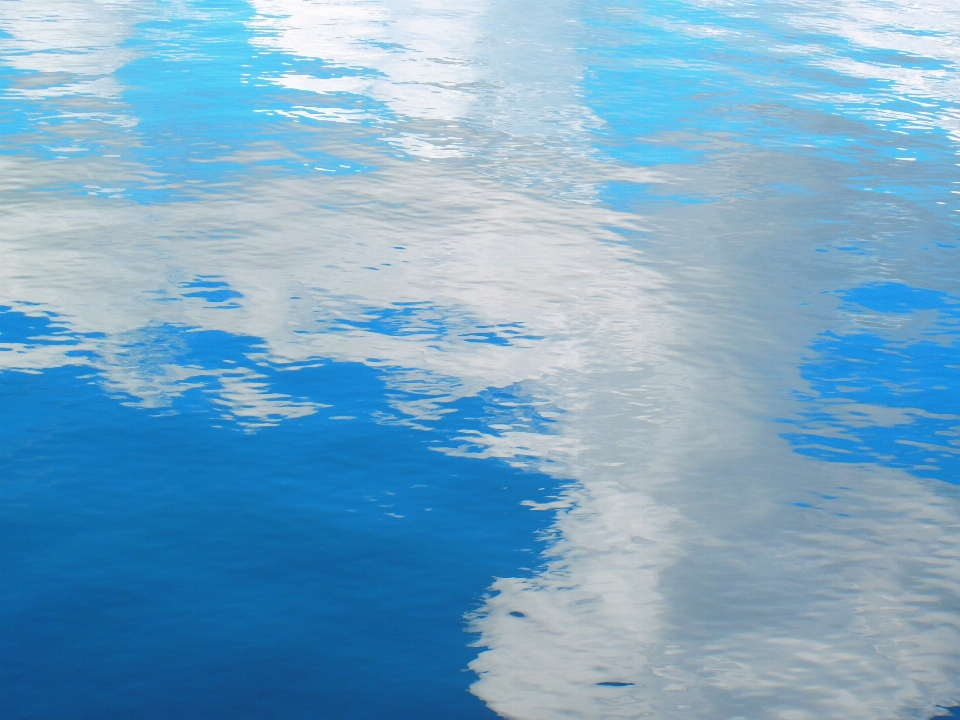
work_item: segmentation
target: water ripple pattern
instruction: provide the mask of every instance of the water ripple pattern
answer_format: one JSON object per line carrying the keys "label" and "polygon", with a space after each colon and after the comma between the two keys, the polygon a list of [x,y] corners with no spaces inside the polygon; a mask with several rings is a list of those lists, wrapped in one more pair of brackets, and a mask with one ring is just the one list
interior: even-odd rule
{"label": "water ripple pattern", "polygon": [[377,718],[881,720],[932,718],[960,705],[960,226],[960,6],[945,0],[652,0],[648,2],[349,0],[0,0],[0,716],[7,718]]}

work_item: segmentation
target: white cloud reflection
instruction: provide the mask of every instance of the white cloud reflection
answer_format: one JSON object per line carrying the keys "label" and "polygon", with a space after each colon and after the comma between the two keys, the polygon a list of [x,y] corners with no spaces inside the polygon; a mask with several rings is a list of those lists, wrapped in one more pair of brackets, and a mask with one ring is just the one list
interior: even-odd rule
{"label": "white cloud reflection", "polygon": [[286,87],[322,93],[348,93],[367,96],[387,105],[393,113],[404,117],[449,120],[464,117],[474,99],[468,88],[481,77],[474,51],[482,39],[480,22],[487,3],[471,1],[439,2],[431,0],[396,0],[391,2],[364,0],[252,0],[258,15],[250,25],[260,33],[254,44],[264,49],[276,50],[300,57],[320,59],[335,72],[332,76],[322,77],[290,72],[274,78],[274,82]]}
{"label": "white cloud reflection", "polygon": [[[50,165],[12,155],[0,156],[0,175],[17,186],[3,201],[0,301],[34,313],[55,312],[77,344],[19,344],[0,354],[4,368],[36,371],[71,363],[93,364],[109,390],[147,408],[165,408],[172,397],[203,386],[226,417],[250,429],[317,411],[318,405],[274,392],[255,367],[186,367],[151,329],[163,326],[219,331],[262,339],[257,358],[285,367],[326,358],[392,368],[391,383],[411,393],[394,401],[395,421],[418,422],[443,411],[451,399],[522,384],[557,411],[554,435],[508,427],[462,433],[445,452],[526,462],[576,482],[555,502],[530,507],[556,516],[543,566],[527,578],[501,578],[473,623],[480,635],[474,692],[505,717],[526,720],[636,718],[826,720],[929,717],[937,705],[959,701],[960,647],[957,610],[960,599],[960,498],[953,488],[884,469],[824,464],[792,453],[767,418],[789,412],[782,384],[817,326],[796,316],[793,299],[767,266],[799,219],[787,208],[754,200],[751,192],[769,181],[805,183],[805,164],[745,149],[673,183],[721,189],[727,202],[659,211],[648,219],[497,182],[417,127],[400,124],[391,141],[440,162],[404,162],[378,156],[376,173],[257,179],[190,202],[151,206],[77,195],[57,197],[57,213],[49,213]],[[324,79],[291,72],[276,79],[282,85],[326,93],[361,93],[383,102],[398,115],[435,121],[471,114],[482,65],[468,54],[494,11],[483,4],[255,1],[262,47],[324,60],[344,72]],[[548,178],[563,154],[538,146],[541,128],[561,118],[576,131],[591,117],[555,73],[578,62],[565,37],[545,22],[537,64],[525,66],[530,90],[542,78],[567,105],[502,85],[483,101],[491,128],[504,107],[530,172]],[[705,252],[704,238],[747,236],[772,223],[762,270],[730,251]],[[658,265],[622,239],[645,228],[675,239],[682,252]],[[183,293],[196,276],[215,277],[241,296],[230,311]],[[369,318],[401,304],[429,309],[403,334],[377,332]],[[663,180],[663,174],[594,163],[583,147],[584,183],[619,177],[641,182]],[[470,333],[507,325],[523,329],[508,345],[470,342]],[[802,283],[811,279],[791,254],[786,262]],[[507,48],[483,61],[511,68]],[[842,192],[842,180],[818,177],[828,192]],[[67,49],[82,41],[73,36],[58,41]],[[436,332],[430,319],[456,331]]]}
{"label": "white cloud reflection", "polygon": [[960,75],[956,72],[960,62],[960,6],[947,0],[928,2],[867,2],[863,0],[848,0],[838,6],[815,4],[789,17],[792,23],[802,28],[825,32],[843,39],[862,54],[868,52],[862,61],[848,53],[829,53],[820,62],[823,66],[850,76],[888,85],[880,99],[847,97],[831,98],[846,105],[862,107],[863,117],[909,131],[943,129],[956,142],[960,142]]}
{"label": "white cloud reflection", "polygon": [[[313,119],[335,122],[354,122],[360,117],[355,109],[334,110],[347,96],[365,101],[363,117],[389,129],[385,140],[403,153],[427,159],[474,156],[482,152],[496,161],[490,171],[521,184],[545,182],[570,184],[577,160],[592,155],[587,133],[602,126],[602,121],[580,100],[583,69],[573,48],[574,5],[567,1],[539,6],[471,1],[441,2],[430,0],[252,0],[258,15],[247,24],[255,34],[250,41],[257,50],[284,53],[294,58],[322,60],[322,67],[309,72],[307,63],[264,79],[286,88],[316,93],[325,99],[326,110],[312,114]],[[549,146],[562,146],[566,155],[550,171],[540,163],[535,171],[525,165],[531,147]],[[404,131],[390,132],[398,120],[406,125]],[[573,193],[590,195],[591,188],[579,188]]]}
{"label": "white cloud reflection", "polygon": [[[694,0],[697,4],[762,18],[782,32],[786,26],[809,35],[809,46],[799,42],[783,43],[776,36],[768,39],[775,52],[805,60],[813,66],[825,68],[870,83],[870,88],[828,93],[813,91],[806,94],[810,99],[829,102],[845,112],[902,132],[945,130],[955,142],[960,142],[960,74],[960,5],[950,0],[860,0],[758,3],[745,3],[734,0]],[[755,42],[741,34],[740,42]]]}
{"label": "white cloud reflection", "polygon": [[62,77],[42,86],[13,87],[7,90],[8,94],[33,100],[83,95],[115,99],[123,89],[113,74],[135,56],[132,50],[121,47],[129,35],[141,2],[118,0],[9,0],[3,3],[3,11],[0,15],[0,29],[7,37],[0,36],[0,56],[5,64],[18,70]]}
{"label": "white cloud reflection", "polygon": [[[714,380],[732,368],[686,346],[677,333],[696,325],[657,274],[639,264],[609,229],[627,218],[597,207],[539,198],[460,173],[404,163],[370,177],[348,178],[326,188],[326,209],[316,207],[312,181],[288,180],[256,187],[256,195],[166,206],[162,212],[80,198],[64,201],[56,224],[27,204],[4,234],[3,295],[39,303],[78,333],[104,332],[106,340],[86,340],[109,387],[154,406],[202,379],[204,371],[165,366],[163,359],[123,361],[107,346],[156,322],[263,337],[263,357],[280,364],[320,357],[420,370],[393,382],[439,391],[426,406],[395,405],[399,415],[427,417],[452,398],[526,382],[561,410],[555,436],[515,430],[465,434],[446,451],[484,457],[531,458],[545,470],[579,482],[563,496],[546,568],[530,579],[501,579],[475,624],[483,649],[472,667],[482,676],[474,691],[507,718],[690,717],[850,718],[907,717],[953,698],[960,645],[950,644],[960,571],[955,539],[960,503],[950,489],[884,472],[832,468],[791,454],[768,424],[736,406],[760,401],[750,383]],[[505,346],[465,342],[457,336],[387,335],[361,328],[367,311],[399,302],[432,304],[441,314],[479,325],[520,322],[528,334],[544,338]],[[253,426],[316,411],[316,407],[273,393],[253,371],[217,369],[216,401],[233,420]],[[203,302],[156,302],[156,297],[175,293],[189,273],[218,276],[243,295],[238,309],[223,312]],[[800,509],[792,504],[812,492],[841,497],[825,510]],[[39,354],[18,353],[18,364],[38,369],[65,361]],[[357,329],[330,333],[323,329],[342,318],[355,320]],[[181,228],[207,229],[172,241]],[[136,251],[128,243],[131,234],[142,240]]]}

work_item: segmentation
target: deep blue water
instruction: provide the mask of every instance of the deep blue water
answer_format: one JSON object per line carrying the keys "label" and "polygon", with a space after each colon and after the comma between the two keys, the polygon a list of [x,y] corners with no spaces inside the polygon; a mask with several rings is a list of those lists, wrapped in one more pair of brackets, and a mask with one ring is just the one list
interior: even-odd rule
{"label": "deep blue water", "polygon": [[[0,718],[11,720],[141,718],[771,718],[925,718],[960,701],[960,566],[953,542],[960,523],[960,251],[957,104],[960,16],[950,4],[851,0],[834,3],[615,2],[609,3],[423,2],[6,0],[0,10]],[[828,519],[811,495],[837,505]]]}
{"label": "deep blue water", "polygon": [[863,419],[864,426],[834,437],[789,433],[785,437],[798,444],[799,452],[830,461],[855,463],[874,462],[905,469],[921,477],[931,477],[960,484],[960,468],[956,444],[949,439],[955,436],[955,409],[960,406],[958,396],[957,334],[960,299],[935,291],[892,283],[857,287],[838,294],[853,313],[873,312],[896,317],[927,311],[932,316],[919,338],[893,340],[865,331],[840,335],[828,329],[810,346],[813,354],[801,370],[813,393],[801,395],[803,403],[817,409],[803,412],[805,424],[836,427],[841,432],[849,426],[848,419],[838,419],[831,411],[831,404],[848,403],[902,410],[904,417],[895,425],[871,424],[867,413],[856,408],[850,413]]}
{"label": "deep blue water", "polygon": [[[4,655],[1,705],[3,717],[250,717],[300,718],[307,709],[324,717],[486,717],[492,714],[465,690],[471,678],[462,670],[472,655],[461,615],[475,607],[491,577],[513,574],[529,563],[538,519],[518,502],[542,496],[556,481],[498,463],[433,453],[427,432],[373,423],[371,414],[388,411],[379,374],[362,364],[331,363],[286,373],[263,369],[273,386],[331,406],[325,411],[253,433],[211,424],[216,418],[202,388],[187,393],[163,413],[144,412],[104,393],[86,368],[66,367],[35,375],[7,375],[2,389],[5,408],[2,561],[5,572],[2,624]],[[156,332],[176,344],[180,362],[211,366],[245,358],[256,345],[255,339],[161,326]],[[7,310],[2,315],[5,342],[56,336],[56,322]],[[350,420],[329,419],[346,410],[356,415]],[[471,403],[460,403],[469,423]]]}

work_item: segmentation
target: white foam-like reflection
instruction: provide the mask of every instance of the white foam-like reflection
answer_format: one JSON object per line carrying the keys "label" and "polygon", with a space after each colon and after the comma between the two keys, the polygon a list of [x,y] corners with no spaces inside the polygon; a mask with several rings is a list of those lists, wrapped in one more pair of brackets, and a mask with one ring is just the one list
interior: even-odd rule
{"label": "white foam-like reflection", "polygon": [[[257,49],[324,61],[312,74],[299,68],[263,78],[286,88],[317,93],[331,109],[312,114],[313,119],[335,122],[354,122],[358,114],[332,110],[344,103],[344,96],[365,99],[364,119],[389,129],[385,141],[405,154],[430,159],[483,155],[492,163],[487,172],[526,185],[542,182],[571,186],[584,157],[594,157],[588,134],[604,124],[580,99],[582,74],[570,34],[576,6],[571,2],[518,4],[475,2],[438,3],[431,0],[255,0],[257,16],[247,24],[255,34],[250,43]],[[562,148],[567,157],[553,164],[525,162],[532,146]],[[589,179],[566,193],[589,197],[594,193]],[[417,127],[397,132],[393,126],[398,120]],[[542,44],[544,36],[551,36],[557,47]]]}
{"label": "white foam-like reflection", "polygon": [[[864,116],[881,123],[901,123],[906,130],[944,129],[956,142],[960,142],[960,108],[956,105],[960,94],[960,78],[956,71],[960,61],[960,8],[954,2],[865,2],[861,0],[850,0],[837,7],[813,5],[814,14],[808,11],[794,14],[790,20],[798,26],[828,32],[847,41],[857,48],[882,52],[879,58],[861,61],[849,56],[829,56],[820,61],[823,66],[857,78],[888,84],[886,102],[867,101]],[[907,110],[883,107],[892,99],[906,99]]]}
{"label": "white foam-like reflection", "polygon": [[133,51],[121,45],[128,38],[140,3],[103,0],[16,0],[4,3],[0,19],[0,28],[7,36],[0,38],[0,55],[4,63],[19,70],[60,76],[60,81],[38,87],[14,87],[7,90],[7,94],[34,100],[82,95],[109,98],[116,98],[123,89],[113,74],[134,57]]}
{"label": "white foam-like reflection", "polygon": [[[378,160],[378,170],[364,175],[261,179],[188,203],[148,206],[84,195],[59,198],[55,218],[46,210],[49,196],[25,192],[48,186],[49,165],[3,155],[1,176],[19,181],[21,193],[4,198],[0,300],[56,313],[77,344],[19,344],[0,354],[4,368],[36,372],[66,364],[91,363],[110,392],[151,410],[202,384],[226,418],[252,429],[318,411],[320,406],[276,393],[254,367],[185,367],[150,327],[217,330],[262,339],[257,359],[287,368],[322,358],[387,366],[398,395],[388,422],[422,423],[445,411],[452,399],[522,384],[557,411],[552,435],[506,426],[461,432],[446,453],[528,462],[576,482],[553,502],[527,504],[531,511],[556,514],[543,566],[528,578],[500,578],[472,622],[479,635],[474,692],[507,718],[766,718],[810,720],[931,716],[937,704],[956,702],[960,664],[956,609],[960,595],[960,499],[952,488],[885,469],[824,464],[794,455],[767,418],[790,412],[781,379],[792,372],[798,352],[822,326],[799,315],[775,262],[780,257],[807,296],[843,280],[818,278],[787,248],[802,211],[756,197],[769,181],[811,185],[806,162],[745,147],[706,167],[656,173],[589,162],[589,147],[580,148],[586,180],[619,178],[713,191],[725,201],[694,207],[651,207],[647,219],[498,182],[470,164],[454,130],[443,136],[399,121],[389,141],[434,163]],[[486,114],[472,110],[482,65],[466,52],[494,11],[484,5],[293,2],[256,2],[262,46],[324,60],[343,70],[341,77],[280,76],[279,84],[318,92],[367,94],[400,116],[431,121],[468,116],[493,128],[502,108],[530,172],[548,178],[561,154],[539,144],[541,128],[561,118],[579,132],[590,113],[505,84],[483,91]],[[566,86],[554,73],[575,65],[575,55],[548,22],[539,41],[544,63],[525,66],[530,88]],[[231,310],[183,294],[196,276],[215,277],[240,296]],[[650,228],[679,247],[673,261],[660,261],[623,243],[624,235]],[[428,309],[403,333],[380,333],[369,319],[401,305]],[[728,250],[730,237],[753,236],[763,269]],[[507,344],[472,342],[485,327],[522,327]],[[816,174],[818,192],[844,194],[840,170]],[[336,120],[361,120],[355,112],[302,106],[294,109]],[[865,222],[859,212],[823,208],[835,222]],[[508,67],[512,58],[504,47],[484,61]],[[567,88],[550,97],[576,98]]]}
{"label": "white foam-like reflection", "polygon": [[469,88],[480,76],[476,58],[470,53],[481,40],[479,23],[486,4],[474,2],[438,2],[423,0],[389,2],[309,0],[255,0],[253,4],[258,14],[251,25],[261,33],[255,42],[260,47],[303,57],[318,58],[344,74],[327,77],[317,77],[300,73],[286,73],[272,80],[281,86],[323,93],[348,93],[367,96],[387,105],[393,113],[406,117],[448,120],[464,117],[473,101]]}
{"label": "white foam-like reflection", "polygon": [[944,130],[956,142],[960,141],[960,78],[956,70],[960,62],[960,6],[950,0],[845,0],[841,2],[819,2],[742,3],[729,0],[696,0],[696,4],[725,10],[734,13],[746,12],[811,34],[808,46],[796,41],[781,44],[776,38],[770,39],[775,51],[805,59],[813,66],[824,68],[871,83],[873,92],[852,91],[825,93],[813,91],[805,94],[810,98],[831,103],[844,111],[880,124],[911,131]]}

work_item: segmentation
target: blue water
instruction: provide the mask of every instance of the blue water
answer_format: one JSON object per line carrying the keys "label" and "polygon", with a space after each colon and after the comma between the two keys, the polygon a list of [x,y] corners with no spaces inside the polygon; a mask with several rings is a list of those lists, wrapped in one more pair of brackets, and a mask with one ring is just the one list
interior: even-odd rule
{"label": "blue water", "polygon": [[[86,369],[64,368],[5,382],[4,464],[8,468],[3,489],[4,652],[2,712],[5,717],[302,717],[305,711],[332,717],[486,717],[491,713],[465,690],[470,680],[462,671],[471,655],[461,616],[475,606],[491,577],[515,572],[528,558],[538,521],[517,503],[556,486],[549,478],[496,463],[434,454],[422,431],[374,424],[369,416],[386,410],[383,382],[365,365],[332,363],[285,373],[263,369],[273,388],[327,403],[329,410],[251,434],[219,425],[201,388],[185,394],[164,414],[146,413],[105,395]],[[243,358],[258,344],[251,338],[160,326],[155,335],[176,346],[179,362],[212,365]],[[57,337],[56,320],[7,311],[2,315],[4,340]],[[347,410],[357,415],[349,420],[332,420],[328,414]],[[461,402],[464,419],[479,410]]]}
{"label": "blue water", "polygon": [[[801,369],[813,392],[801,396],[804,402],[817,409],[803,413],[805,424],[836,428],[841,433],[827,438],[814,434],[790,433],[785,436],[798,444],[798,451],[835,462],[873,462],[903,468],[919,476],[937,478],[950,483],[960,483],[960,468],[956,449],[953,412],[958,406],[957,350],[956,341],[960,300],[940,292],[892,283],[854,288],[838,294],[852,312],[908,316],[925,311],[932,315],[918,338],[892,340],[866,331],[840,335],[826,330],[810,347],[815,353]],[[844,434],[849,425],[831,413],[831,404],[860,403],[875,407],[903,409],[901,422],[888,426],[871,424],[864,410],[849,411],[864,420],[864,426]]]}
{"label": "blue water", "polygon": [[955,548],[960,519],[960,238],[957,164],[960,15],[948,2],[656,2],[575,3],[222,0],[153,1],[7,0],[0,8],[0,714],[14,720],[136,718],[769,718],[773,720],[926,718],[960,703],[960,559]]}

